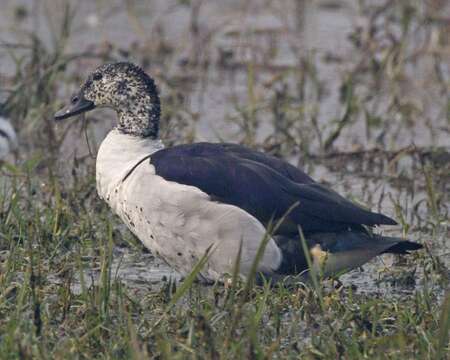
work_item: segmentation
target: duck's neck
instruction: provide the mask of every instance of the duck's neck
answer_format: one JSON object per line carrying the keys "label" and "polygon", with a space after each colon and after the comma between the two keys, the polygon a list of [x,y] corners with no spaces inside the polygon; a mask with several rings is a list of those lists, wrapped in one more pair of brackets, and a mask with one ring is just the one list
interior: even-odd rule
{"label": "duck's neck", "polygon": [[111,131],[103,141],[98,151],[96,165],[96,173],[97,187],[99,194],[103,197],[111,191],[111,189],[124,179],[129,172],[141,161],[155,152],[164,148],[161,140],[152,139],[148,137],[145,138],[124,133],[116,129]]}
{"label": "duck's neck", "polygon": [[123,100],[116,106],[116,110],[118,117],[118,124],[117,129],[125,134],[136,136],[142,138],[158,139],[160,115],[160,100],[156,88],[153,83],[147,85],[147,91],[135,91],[132,93],[127,93]]}

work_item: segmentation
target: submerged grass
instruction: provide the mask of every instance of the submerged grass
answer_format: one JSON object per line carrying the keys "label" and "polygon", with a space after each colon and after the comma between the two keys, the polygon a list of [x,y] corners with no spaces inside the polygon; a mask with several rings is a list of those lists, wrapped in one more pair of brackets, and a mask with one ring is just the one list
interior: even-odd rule
{"label": "submerged grass", "polygon": [[[346,282],[339,284],[321,279],[319,274],[312,274],[312,285],[293,282],[286,286],[255,285],[253,276],[246,281],[238,279],[238,266],[231,276],[231,284],[206,286],[194,281],[209,254],[204,256],[181,284],[174,280],[162,281],[156,287],[120,278],[119,265],[114,263],[116,248],[127,247],[136,258],[144,250],[137,240],[122,229],[107,207],[96,198],[93,161],[88,155],[73,155],[62,177],[58,160],[71,138],[78,136],[76,124],[55,131],[51,118],[61,83],[69,88],[85,75],[82,61],[89,59],[118,59],[122,49],[66,55],[65,47],[72,35],[72,9],[66,6],[59,31],[53,31],[52,46],[45,46],[38,36],[29,36],[18,52],[8,45],[8,53],[15,59],[16,73],[5,78],[6,109],[20,133],[22,153],[16,164],[1,163],[0,228],[0,359],[181,358],[287,358],[320,359],[340,358],[449,359],[450,301],[448,291],[449,182],[448,149],[436,157],[432,145],[412,153],[391,151],[386,138],[398,139],[398,134],[409,134],[409,128],[423,113],[414,107],[413,100],[400,96],[400,86],[406,81],[407,69],[421,53],[410,49],[413,34],[425,28],[425,34],[442,26],[416,2],[396,1],[371,10],[367,33],[351,33],[357,58],[342,76],[341,97],[335,123],[324,124],[319,121],[322,102],[326,99],[327,85],[321,82],[317,56],[310,54],[299,56],[298,68],[283,69],[270,78],[270,86],[261,85],[259,62],[242,63],[232,58],[218,60],[219,72],[244,67],[247,100],[235,99],[236,113],[230,122],[240,130],[238,140],[290,159],[298,153],[305,154],[303,161],[309,167],[321,162],[329,169],[356,175],[358,180],[381,181],[393,187],[386,195],[369,194],[372,206],[386,198],[393,205],[407,235],[424,243],[427,249],[378,272],[376,285],[366,287]],[[160,70],[163,95],[165,132],[171,142],[192,141],[196,132],[184,136],[186,129],[192,129],[198,115],[185,109],[189,88],[182,88],[183,77],[174,77],[168,70],[170,61],[177,60],[175,51],[161,34],[161,38],[126,50],[135,52],[134,58],[146,65],[150,54]],[[367,142],[384,146],[383,150],[357,149],[353,154],[336,152],[342,135],[364,120]],[[131,0],[127,3],[126,12],[144,39],[143,25]],[[206,64],[188,59],[195,63],[189,70],[190,81],[202,81]],[[267,112],[274,130],[262,142],[258,133]],[[443,72],[438,85],[448,107],[448,89]],[[436,46],[434,71],[442,73],[443,61]],[[372,93],[378,82],[386,83],[389,91]],[[196,21],[192,21],[193,42],[201,36]],[[427,125],[431,133],[437,133],[441,127],[429,121]],[[195,16],[199,16],[202,1],[193,3]],[[407,194],[395,188],[398,181]],[[180,2],[179,7],[190,6],[190,2]],[[389,29],[401,23],[400,31]],[[263,62],[270,63],[272,51]]]}

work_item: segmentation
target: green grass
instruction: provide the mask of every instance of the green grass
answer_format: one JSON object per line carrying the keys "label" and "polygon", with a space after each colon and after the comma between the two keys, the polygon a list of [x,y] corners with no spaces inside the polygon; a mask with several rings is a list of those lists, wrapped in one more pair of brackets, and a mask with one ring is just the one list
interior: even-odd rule
{"label": "green grass", "polygon": [[[76,202],[69,206],[57,200],[58,186],[51,188],[49,194],[33,193],[34,181],[26,178],[14,190],[13,203],[7,204],[0,229],[2,256],[0,283],[0,351],[2,358],[141,358],[145,355],[167,358],[240,358],[244,357],[267,358],[271,357],[334,358],[342,356],[348,358],[419,358],[428,359],[445,358],[448,345],[448,293],[444,301],[434,282],[427,280],[419,287],[398,297],[385,297],[378,293],[356,293],[351,287],[336,287],[315,283],[315,288],[296,285],[288,287],[252,286],[235,281],[229,288],[219,284],[207,287],[193,282],[194,276],[188,277],[177,289],[170,282],[157,291],[136,295],[135,291],[115,277],[112,270],[113,222],[104,206],[99,208],[93,219],[89,210],[82,210]],[[94,285],[87,285],[85,269],[98,268],[98,282]],[[81,284],[77,292],[72,286],[75,282]],[[26,186],[32,190],[30,194],[22,190]],[[35,197],[35,201],[28,203],[28,196]],[[88,181],[84,186],[92,187]]]}
{"label": "green grass", "polygon": [[[319,120],[330,85],[322,81],[319,55],[299,53],[296,66],[269,71],[271,81],[262,81],[259,72],[263,71],[260,62],[235,64],[245,75],[245,99],[225,99],[230,107],[229,125],[237,129],[235,140],[293,161],[298,159],[310,172],[325,176],[341,193],[376,208],[379,204],[391,206],[402,226],[393,231],[425,244],[425,250],[404,258],[396,258],[391,266],[377,262],[341,284],[314,276],[311,285],[294,283],[284,286],[255,285],[253,278],[241,282],[234,271],[231,283],[206,286],[194,281],[208,253],[181,283],[171,279],[153,285],[134,282],[118,275],[116,248],[124,248],[140,261],[143,248],[96,195],[94,161],[87,153],[84,138],[75,152],[72,141],[85,136],[76,121],[56,128],[51,116],[60,105],[61,90],[65,95],[86,75],[83,61],[99,62],[121,58],[120,51],[133,51],[133,58],[145,65],[150,55],[163,95],[163,133],[169,144],[196,140],[196,122],[209,115],[193,112],[186,101],[193,84],[202,84],[207,54],[195,54],[186,77],[170,73],[170,64],[177,61],[176,44],[167,44],[163,33],[127,49],[71,53],[65,48],[74,31],[72,8],[66,7],[62,15],[51,23],[54,33],[50,45],[29,33],[20,47],[0,46],[15,65],[15,74],[4,75],[8,113],[20,135],[21,155],[0,165],[0,359],[184,358],[225,359],[249,358],[354,359],[450,359],[449,338],[450,315],[449,274],[449,148],[436,149],[433,145],[399,148],[395,142],[412,137],[414,125],[423,120],[427,133],[443,132],[442,119],[448,128],[448,83],[441,71],[446,65],[438,47],[428,53],[414,53],[414,34],[428,35],[434,30],[445,36],[446,28],[417,2],[396,1],[382,8],[370,8],[363,0],[359,5],[371,14],[372,26],[383,19],[387,25],[364,37],[357,30],[349,36],[354,45],[353,61],[339,74],[340,96],[335,115],[327,124]],[[413,79],[407,69],[417,70],[415,60],[421,56],[432,59],[434,65],[429,76],[440,92],[431,102],[440,115],[434,120],[400,89]],[[341,151],[344,135],[354,132],[362,124],[367,148]],[[142,38],[146,36],[138,11],[131,1],[125,11]],[[98,113],[92,113],[86,132],[94,155],[97,144],[93,128],[101,123]],[[184,0],[177,6],[190,6],[195,18],[200,10]],[[258,132],[268,123],[273,129],[266,137]],[[21,7],[20,21],[33,14]],[[341,67],[338,59],[329,60],[338,72]],[[231,69],[217,67],[227,77]],[[362,183],[363,191],[351,188]],[[264,61],[271,62],[272,51]],[[362,278],[367,284],[355,283]]]}

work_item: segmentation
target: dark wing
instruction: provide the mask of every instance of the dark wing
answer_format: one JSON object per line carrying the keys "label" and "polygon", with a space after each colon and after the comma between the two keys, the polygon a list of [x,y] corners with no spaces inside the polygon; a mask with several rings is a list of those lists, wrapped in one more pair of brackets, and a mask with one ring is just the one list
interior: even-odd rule
{"label": "dark wing", "polygon": [[155,167],[157,174],[170,181],[197,187],[217,201],[238,206],[254,216],[265,225],[284,216],[287,210],[297,203],[298,204],[287,216],[278,233],[287,235],[296,233],[299,224],[305,233],[336,231],[351,228],[360,229],[362,225],[373,226],[377,224],[396,224],[393,220],[381,214],[373,213],[356,205],[330,190],[316,183],[299,170],[293,171],[289,165],[279,160],[245,148],[239,149],[234,145],[231,150],[228,145],[205,143],[199,143],[190,145],[183,145],[161,150],[153,154],[150,161]]}
{"label": "dark wing", "polygon": [[205,143],[200,143],[200,146],[204,147],[205,149],[209,147],[217,147],[221,148],[231,156],[234,156],[238,158],[250,160],[263,164],[278,172],[292,181],[298,183],[306,184],[307,183],[315,183],[315,181],[301,170],[285,161],[275,157],[240,145],[229,143],[221,143],[217,144]]}

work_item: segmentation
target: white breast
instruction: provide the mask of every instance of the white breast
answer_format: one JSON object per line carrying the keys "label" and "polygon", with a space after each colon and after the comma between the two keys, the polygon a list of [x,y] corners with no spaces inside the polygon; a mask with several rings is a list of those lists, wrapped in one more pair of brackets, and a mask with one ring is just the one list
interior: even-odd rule
{"label": "white breast", "polygon": [[[194,187],[168,181],[155,174],[155,170],[148,159],[141,163],[123,180],[128,173],[139,161],[162,147],[160,142],[132,137],[113,130],[104,141],[100,147],[97,159],[97,186],[100,197],[106,200],[113,210],[127,225],[132,232],[154,253],[165,259],[169,264],[182,273],[189,272],[211,244],[215,248],[202,273],[203,278],[214,280],[218,278],[224,273],[231,273],[236,259],[240,241],[242,241],[241,275],[247,275],[257,251],[265,234],[265,228],[258,220],[238,207],[212,202],[207,194]],[[279,267],[281,260],[281,252],[272,239],[268,243],[258,270],[270,273]]]}

